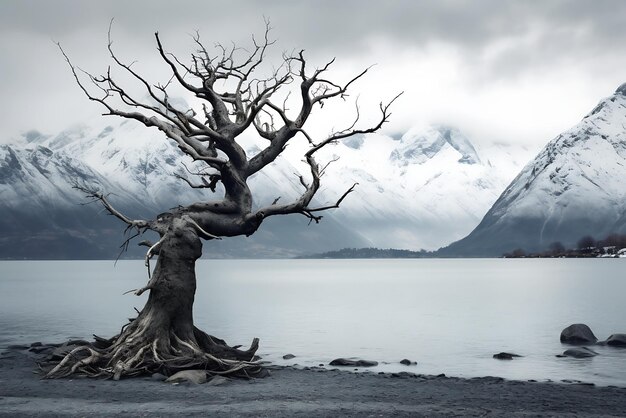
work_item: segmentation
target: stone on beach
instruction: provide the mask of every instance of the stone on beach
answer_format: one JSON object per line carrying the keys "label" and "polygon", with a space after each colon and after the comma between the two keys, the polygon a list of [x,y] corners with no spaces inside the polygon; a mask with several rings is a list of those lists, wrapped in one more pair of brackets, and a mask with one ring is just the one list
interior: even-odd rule
{"label": "stone on beach", "polygon": [[418,363],[405,358],[400,361],[401,364],[406,365],[415,365]]}
{"label": "stone on beach", "polygon": [[213,386],[219,386],[230,383],[230,379],[227,378],[223,376],[214,376],[213,378],[209,380],[207,384]]}
{"label": "stone on beach", "polygon": [[370,360],[355,359],[339,358],[334,360],[329,363],[330,366],[339,366],[362,367],[372,367],[378,365],[378,361],[368,361]]}
{"label": "stone on beach", "polygon": [[615,347],[626,347],[626,334],[622,333],[618,333],[616,334],[612,334],[607,340],[602,342],[602,344]]}
{"label": "stone on beach", "polygon": [[584,358],[595,357],[598,353],[586,347],[578,347],[570,349],[564,351],[563,354],[557,355],[557,357],[563,357]]}
{"label": "stone on beach", "polygon": [[517,357],[522,357],[522,356],[517,354],[505,352],[499,352],[501,353],[494,354],[493,357],[494,359],[503,360],[512,360]]}
{"label": "stone on beach", "polygon": [[286,360],[292,359],[296,357],[295,355],[291,354],[287,354],[282,357],[282,358]]}
{"label": "stone on beach", "polygon": [[14,344],[15,345],[11,345],[7,346],[7,349],[14,350],[26,350],[30,347],[28,345]]}
{"label": "stone on beach", "polygon": [[585,324],[572,324],[564,329],[561,333],[560,338],[561,343],[573,344],[594,344],[598,341],[597,337],[593,334],[592,330]]}
{"label": "stone on beach", "polygon": [[205,370],[185,370],[178,372],[166,379],[165,382],[170,383],[178,383],[186,381],[197,384],[204,384],[207,380],[207,376]]}

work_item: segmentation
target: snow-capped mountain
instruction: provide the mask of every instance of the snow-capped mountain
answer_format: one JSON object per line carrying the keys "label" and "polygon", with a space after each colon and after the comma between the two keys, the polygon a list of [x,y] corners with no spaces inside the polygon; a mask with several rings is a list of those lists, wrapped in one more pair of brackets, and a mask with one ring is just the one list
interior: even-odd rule
{"label": "snow-capped mountain", "polygon": [[474,147],[469,140],[456,129],[443,126],[431,126],[425,130],[417,128],[413,128],[402,137],[402,145],[394,150],[391,154],[391,160],[401,166],[405,167],[410,164],[422,164],[433,158],[447,146],[451,147],[459,153],[461,157],[458,161],[459,163],[474,164],[480,164],[480,159]]}
{"label": "snow-capped mountain", "polygon": [[[360,184],[335,214],[342,223],[354,228],[380,248],[436,249],[468,234],[531,155],[523,148],[499,144],[477,147],[457,129],[444,126],[429,126],[411,129],[398,140],[380,135],[369,136],[363,140],[352,140],[331,150],[339,160],[329,166],[326,176],[334,181],[327,183],[321,197],[329,202],[356,181]],[[327,154],[326,161],[333,157]]]}
{"label": "snow-capped mountain", "polygon": [[102,216],[100,207],[79,205],[86,200],[81,193],[73,188],[73,184],[100,184],[103,189],[115,190],[118,194],[116,198],[121,208],[132,216],[147,210],[145,205],[82,162],[62,151],[57,152],[40,145],[22,147],[2,145],[0,151],[0,254],[5,258],[67,258],[69,254],[76,258],[89,258],[97,254],[101,257],[111,257],[116,255],[117,245],[110,245],[110,241],[114,236],[118,245],[122,242],[119,226],[111,217]]}
{"label": "snow-capped mountain", "polygon": [[[342,248],[375,246],[417,249],[435,249],[467,234],[476,224],[525,161],[526,151],[499,144],[479,148],[457,129],[444,126],[429,126],[410,130],[398,139],[382,135],[353,138],[320,153],[320,164],[340,158],[326,168],[317,204],[333,203],[354,183],[360,184],[338,210],[328,211],[319,225],[309,225],[306,218],[295,215],[269,218],[251,238],[238,237],[207,243],[205,254],[212,256],[266,257],[291,256]],[[98,186],[103,191],[112,193],[109,199],[136,217],[148,218],[177,205],[216,198],[208,189],[192,189],[174,175],[186,176],[190,181],[197,181],[189,172],[199,168],[159,133],[129,121],[102,118],[51,136],[31,131],[13,145],[0,148],[0,213],[27,214],[0,224],[5,244],[0,250],[3,257],[27,257],[42,250],[37,243],[44,234],[48,242],[61,252],[69,235],[81,237],[84,256],[109,257],[117,253],[117,244],[121,243],[123,226],[95,205],[80,206],[86,199],[71,185],[78,183]],[[280,196],[282,201],[288,201],[302,193],[297,173],[307,174],[308,168],[301,163],[302,154],[294,144],[285,154],[250,180],[257,207],[267,205]],[[247,137],[242,143],[250,154],[263,144]],[[21,229],[23,224],[46,226]],[[99,228],[107,231],[106,238],[98,233]]]}
{"label": "snow-capped mountain", "polygon": [[[0,258],[62,258],[66,257],[89,258],[115,257],[119,252],[119,246],[125,239],[121,222],[107,215],[98,204],[84,205],[87,201],[81,192],[73,188],[75,184],[91,186],[110,194],[109,200],[131,217],[150,219],[173,206],[217,198],[208,189],[192,189],[173,174],[179,174],[197,182],[187,171],[197,171],[199,167],[168,143],[167,139],[136,124],[115,120],[109,125],[98,120],[89,125],[75,126],[56,135],[45,135],[32,130],[14,145],[0,147]],[[266,220],[263,229],[250,238],[238,237],[205,244],[205,255],[225,257],[288,257],[306,253],[324,251],[331,244],[361,247],[371,245],[366,239],[327,216],[320,225],[307,227],[309,220],[295,216]],[[287,162],[268,167],[251,180],[259,205],[268,205],[278,196],[287,199],[297,196],[298,180],[284,181],[296,171]],[[129,256],[139,256],[143,250],[130,246]]]}
{"label": "snow-capped mountain", "polygon": [[441,254],[460,255],[497,256],[517,248],[533,251],[544,250],[552,243],[560,242],[567,247],[573,247],[582,236],[589,235],[601,240],[611,233],[626,233],[626,123],[626,82],[611,96],[602,100],[580,123],[552,140],[521,172],[506,189],[476,228],[465,238],[442,250]]}

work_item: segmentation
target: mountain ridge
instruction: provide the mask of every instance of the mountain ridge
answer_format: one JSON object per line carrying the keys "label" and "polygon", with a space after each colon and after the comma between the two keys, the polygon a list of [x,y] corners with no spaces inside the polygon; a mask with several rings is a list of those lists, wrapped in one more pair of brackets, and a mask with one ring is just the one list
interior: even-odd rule
{"label": "mountain ridge", "polygon": [[601,100],[578,124],[554,138],[522,170],[500,196],[478,225],[468,236],[441,249],[438,254],[445,255],[496,256],[519,248],[529,251],[542,251],[557,240],[566,246],[571,246],[584,235],[603,236],[613,233],[622,233],[626,231],[626,190],[621,183],[626,176],[626,82],[618,88],[613,95]]}
{"label": "mountain ridge", "polygon": [[[495,168],[488,160],[496,158],[508,164],[509,159],[497,156],[519,154],[506,147],[488,149],[495,157],[483,156],[458,129],[438,125],[408,132],[424,143],[443,142],[437,151],[418,161],[408,158],[405,164],[390,164],[394,149],[412,146],[411,136],[407,135],[399,141],[383,135],[357,139],[354,143],[339,143],[329,151],[320,155],[321,161],[336,161],[327,168],[317,202],[321,205],[334,202],[356,181],[359,185],[338,210],[328,211],[319,225],[308,225],[308,219],[295,216],[268,219],[250,239],[240,237],[205,243],[206,255],[216,257],[288,257],[349,247],[380,247],[437,248],[473,227],[507,183],[502,174],[511,176],[519,162]],[[184,168],[182,154],[163,137],[132,123],[102,118],[92,123],[73,126],[54,135],[30,131],[8,148],[21,156],[19,168],[8,155],[0,156],[0,193],[11,197],[0,203],[0,215],[11,213],[12,222],[0,223],[0,230],[5,236],[0,252],[4,258],[43,257],[45,247],[32,245],[35,237],[45,236],[48,243],[55,242],[55,233],[59,242],[47,245],[58,249],[57,256],[63,258],[62,247],[70,258],[76,246],[66,243],[78,236],[82,257],[113,258],[119,251],[118,247],[125,239],[122,235],[123,226],[110,217],[104,216],[97,205],[80,206],[86,199],[72,186],[76,180],[91,186],[95,184],[117,204],[138,218],[149,218],[174,206],[209,199],[205,191],[189,188],[176,175],[196,181],[189,172],[202,168],[188,160]],[[298,166],[301,156],[293,153],[282,157],[249,180],[258,206],[267,205],[280,196],[282,201],[296,198],[302,190],[296,173],[307,174],[306,167]],[[243,144],[249,154],[261,148],[264,143],[244,138]],[[50,219],[43,232],[33,226],[24,228],[21,233],[11,225],[42,225],[37,217]],[[457,188],[446,195],[442,190],[443,185],[453,185]],[[143,250],[131,248],[130,257],[140,257]],[[40,201],[44,210],[37,211],[32,201]],[[14,215],[16,206],[24,209],[21,216]],[[98,237],[98,229],[108,232],[106,237]],[[79,225],[71,225],[70,219],[80,219]],[[467,190],[476,190],[475,196],[467,196]]]}

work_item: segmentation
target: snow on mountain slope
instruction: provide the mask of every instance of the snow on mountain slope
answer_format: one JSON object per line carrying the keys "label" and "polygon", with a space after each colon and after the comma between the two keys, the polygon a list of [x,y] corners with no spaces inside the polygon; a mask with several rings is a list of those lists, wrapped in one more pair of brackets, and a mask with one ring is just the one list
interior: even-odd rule
{"label": "snow on mountain slope", "polygon": [[[329,203],[355,182],[359,183],[353,195],[347,198],[336,215],[341,222],[357,229],[377,246],[414,249],[436,249],[469,233],[526,160],[530,153],[521,147],[493,144],[478,150],[459,130],[443,126],[410,129],[399,141],[382,135],[369,136],[362,141],[340,144],[331,151],[339,160],[328,167],[327,178],[335,180],[322,191],[322,200]],[[326,154],[326,161],[334,156]]]}
{"label": "snow on mountain slope", "polygon": [[560,241],[566,246],[573,246],[583,235],[591,235],[600,239],[611,233],[626,233],[626,187],[623,182],[626,177],[626,83],[611,96],[601,101],[580,123],[552,140],[521,172],[507,188],[474,231],[469,236],[445,249],[444,253],[472,255],[498,255],[516,248],[523,248],[529,251],[543,250],[553,242]]}
{"label": "snow on mountain slope", "polygon": [[449,146],[458,152],[461,156],[458,162],[470,164],[475,164],[480,163],[480,159],[470,141],[456,129],[443,126],[430,126],[424,132],[423,128],[411,128],[402,138],[402,146],[393,151],[391,155],[392,161],[404,166],[411,163],[416,163],[420,164],[425,162],[437,155],[444,147]]}
{"label": "snow on mountain slope", "polygon": [[[270,219],[249,239],[234,238],[207,244],[208,252],[216,256],[289,256],[342,248],[372,246],[417,249],[435,249],[467,234],[476,224],[525,161],[526,150],[500,144],[478,148],[457,129],[444,126],[429,126],[410,130],[398,140],[382,135],[352,138],[320,153],[318,159],[321,164],[340,158],[328,166],[322,181],[322,189],[314,203],[321,205],[333,203],[356,181],[360,184],[338,209],[327,212],[319,225],[308,225],[304,217],[293,216]],[[133,122],[110,118],[101,118],[54,135],[43,135],[33,131],[26,134],[22,142],[12,147],[23,151],[41,149],[53,161],[64,161],[67,170],[45,174],[30,180],[35,190],[20,189],[20,182],[7,181],[13,187],[11,200],[23,204],[28,194],[45,206],[49,202],[80,202],[82,196],[70,187],[74,177],[69,168],[73,166],[84,175],[86,183],[95,183],[121,201],[133,201],[128,207],[140,210],[139,217],[151,217],[176,205],[219,198],[220,190],[215,195],[206,189],[191,189],[173,174],[179,174],[196,181],[185,169],[182,162],[192,171],[200,169],[156,130],[151,130]],[[283,202],[296,198],[303,191],[297,175],[308,176],[308,167],[301,162],[303,141],[288,148],[284,155],[249,180],[256,206],[268,205],[279,196]],[[250,155],[265,145],[260,139],[243,138],[242,145]],[[10,172],[14,169],[0,158],[1,169]],[[37,172],[36,159],[31,159],[28,172]]]}
{"label": "snow on mountain slope", "polygon": [[[27,228],[7,234],[14,224],[40,225],[46,222],[45,234],[56,249],[73,248],[65,257],[115,257],[117,248],[123,240],[123,224],[105,215],[98,205],[80,206],[86,200],[83,194],[72,187],[76,183],[93,186],[111,195],[109,199],[132,217],[149,219],[174,206],[220,198],[220,189],[215,194],[206,189],[193,189],[172,174],[179,173],[198,183],[198,179],[187,173],[182,162],[193,172],[202,168],[202,164],[195,164],[157,132],[144,129],[140,125],[112,119],[99,121],[86,125],[76,126],[52,136],[30,131],[17,145],[0,149],[0,177],[6,179],[0,188],[5,205],[0,204],[0,218],[13,220],[0,224],[7,245],[0,249],[0,257],[48,257],[32,237],[41,235],[43,231]],[[218,242],[206,242],[207,254],[217,257],[289,257],[307,253],[324,251],[331,244],[346,246],[367,246],[371,244],[359,234],[332,220],[332,215],[326,218],[323,224],[307,227],[308,220],[282,217],[269,221],[251,238],[229,238]],[[277,197],[287,200],[297,197],[300,186],[293,168],[286,161],[269,166],[250,180],[258,205],[268,205]],[[76,254],[66,231],[82,230],[87,231],[93,243],[81,245],[84,255]],[[108,240],[98,236],[98,227],[117,232]],[[11,242],[21,241],[19,252]],[[134,256],[140,254],[137,249],[129,255]],[[26,236],[28,242],[23,242],[21,236]],[[49,257],[64,257],[58,254]]]}
{"label": "snow on mountain slope", "polygon": [[[118,245],[123,241],[122,232],[112,217],[101,216],[102,209],[93,205],[79,205],[86,200],[82,193],[73,188],[73,184],[96,184],[105,189],[115,189],[111,182],[80,161],[63,152],[54,152],[48,148],[34,144],[26,144],[23,148],[5,145],[0,146],[0,254],[6,258],[64,258],[70,253],[77,258],[88,258],[97,253],[107,257],[115,256]],[[146,211],[145,205],[120,189],[117,196],[112,197],[126,213],[133,216]],[[116,245],[111,245],[111,241],[115,241]]]}

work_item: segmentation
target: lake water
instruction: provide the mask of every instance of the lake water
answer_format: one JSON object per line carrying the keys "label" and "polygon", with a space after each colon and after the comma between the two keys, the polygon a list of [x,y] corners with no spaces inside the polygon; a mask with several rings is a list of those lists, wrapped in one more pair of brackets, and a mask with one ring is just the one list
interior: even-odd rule
{"label": "lake water", "polygon": [[[415,260],[201,260],[198,265],[198,284],[195,307],[195,322],[198,327],[231,343],[248,345],[254,336],[262,339],[259,354],[265,359],[280,364],[318,365],[339,357],[358,357],[381,362],[373,371],[409,371],[417,373],[470,377],[491,375],[512,379],[562,380],[571,379],[605,385],[626,386],[626,349],[595,347],[601,355],[590,359],[555,358],[568,347],[559,342],[560,331],[569,324],[581,322],[589,325],[600,340],[613,333],[626,332],[626,277],[626,259],[419,259]],[[92,333],[107,337],[116,334],[127,318],[135,316],[133,307],[142,308],[147,296],[137,297],[123,292],[143,286],[148,279],[143,261],[89,261],[2,261],[0,265],[0,346],[38,341],[59,342],[70,337],[89,338]],[[515,352],[525,357],[512,361],[495,361],[491,355],[501,351]],[[403,366],[397,363],[404,358],[419,362],[416,366]],[[285,361],[281,356],[288,353],[296,354],[296,359]]]}

